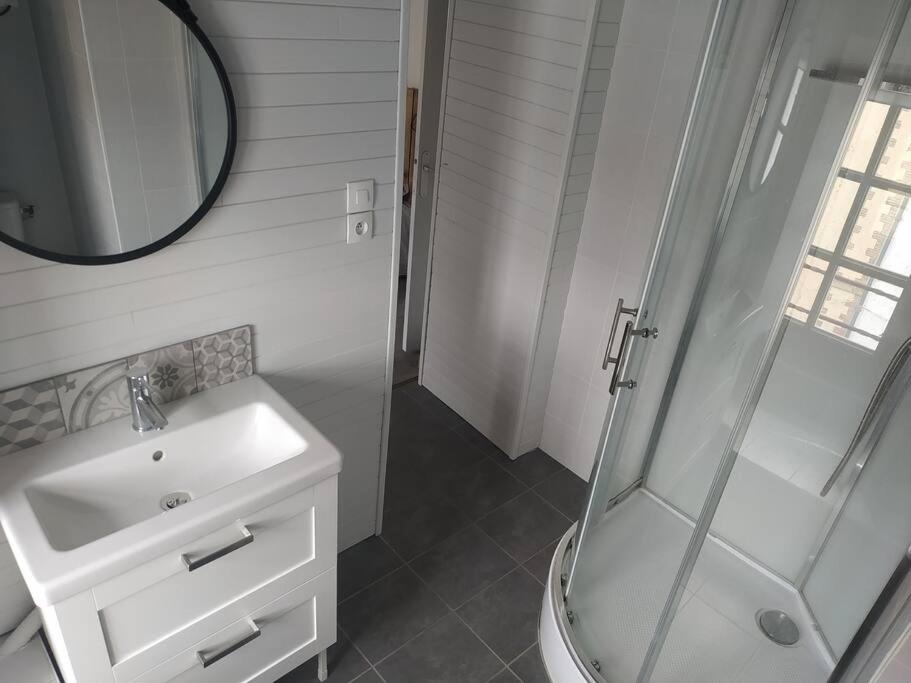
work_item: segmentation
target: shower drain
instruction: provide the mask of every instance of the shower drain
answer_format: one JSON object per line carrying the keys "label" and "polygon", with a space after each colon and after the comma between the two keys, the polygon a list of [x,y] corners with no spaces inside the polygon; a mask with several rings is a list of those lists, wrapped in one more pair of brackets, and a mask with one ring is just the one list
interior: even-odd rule
{"label": "shower drain", "polygon": [[792,646],[798,642],[800,635],[798,626],[790,616],[783,611],[775,609],[765,609],[757,612],[756,619],[758,625],[763,634],[775,643],[785,646]]}

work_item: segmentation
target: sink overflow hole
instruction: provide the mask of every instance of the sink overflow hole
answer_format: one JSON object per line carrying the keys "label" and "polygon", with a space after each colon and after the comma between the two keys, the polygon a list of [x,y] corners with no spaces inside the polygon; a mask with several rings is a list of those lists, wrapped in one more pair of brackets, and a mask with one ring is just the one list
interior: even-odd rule
{"label": "sink overflow hole", "polygon": [[157,462],[161,460],[164,456],[164,452],[160,450],[156,450],[152,455],[152,457],[153,461]]}
{"label": "sink overflow hole", "polygon": [[165,495],[160,500],[160,507],[165,511],[173,509],[187,503],[191,500],[190,494],[186,492],[174,492]]}

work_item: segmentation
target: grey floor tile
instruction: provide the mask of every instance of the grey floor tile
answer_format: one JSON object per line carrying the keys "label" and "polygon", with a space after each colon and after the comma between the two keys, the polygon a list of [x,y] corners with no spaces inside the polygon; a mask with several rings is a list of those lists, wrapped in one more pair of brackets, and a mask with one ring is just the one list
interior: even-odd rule
{"label": "grey floor tile", "polygon": [[500,657],[507,662],[517,657],[537,641],[539,618],[543,595],[543,587],[523,569],[518,568],[476,596],[458,610],[458,614],[485,643]]}
{"label": "grey floor tile", "polygon": [[442,493],[455,505],[474,521],[484,516],[509,500],[514,498],[528,488],[488,458],[462,469],[443,479]]}
{"label": "grey floor tile", "polygon": [[496,674],[503,665],[490,651],[454,614],[450,614],[378,665],[377,670],[388,683],[415,683],[419,682],[448,683],[484,683]]}
{"label": "grey floor tile", "polygon": [[391,440],[403,438],[415,432],[429,432],[449,428],[444,422],[425,411],[405,393],[404,388],[395,388],[393,392],[390,420],[390,436]]}
{"label": "grey floor tile", "polygon": [[530,559],[524,563],[525,568],[539,581],[543,584],[546,584],[551,563],[558,541],[554,541],[536,554]]}
{"label": "grey floor tile", "polygon": [[434,623],[447,613],[447,609],[443,602],[427,588],[409,568],[404,567],[340,604],[338,608],[338,621],[341,628],[371,662],[375,663]]}
{"label": "grey floor tile", "polygon": [[415,383],[412,383],[402,387],[404,393],[413,400],[436,421],[439,421],[449,427],[457,427],[465,422],[460,416],[426,388]]}
{"label": "grey floor tile", "polygon": [[[369,669],[370,664],[357,651],[349,640],[343,633],[339,632],[337,642],[329,648],[328,653],[329,683],[348,683]],[[314,657],[279,679],[278,683],[309,683],[318,681],[317,674],[317,659]]]}
{"label": "grey floor tile", "polygon": [[343,600],[401,566],[402,562],[383,540],[375,536],[364,540],[342,552],[338,559],[338,596],[339,602]]}
{"label": "grey floor tile", "polygon": [[502,451],[482,434],[468,423],[465,422],[452,429],[463,438],[467,442],[486,455],[493,457],[509,458]]}
{"label": "grey floor tile", "polygon": [[523,683],[550,683],[550,679],[547,673],[540,654],[539,644],[536,645],[523,654],[509,665]]}
{"label": "grey floor tile", "polygon": [[[387,476],[387,490],[394,490],[398,493],[415,495],[421,493],[421,489],[412,489],[416,481],[422,481],[425,485],[434,485],[437,479],[453,475],[467,467],[485,460],[485,456],[450,429],[428,428],[424,425],[400,437],[390,437],[389,448],[389,462]],[[414,480],[415,476],[424,478],[421,480]],[[443,484],[435,484],[439,488]]]}
{"label": "grey floor tile", "polygon": [[516,566],[515,562],[509,557],[486,535],[475,526],[471,526],[448,539],[414,560],[411,565],[417,574],[454,609],[486,587],[501,578]]}
{"label": "grey floor tile", "polygon": [[379,676],[375,671],[371,669],[356,678],[353,683],[383,683]]}
{"label": "grey floor tile", "polygon": [[504,669],[492,679],[490,683],[514,683],[521,680],[512,672],[507,668]]}
{"label": "grey floor tile", "polygon": [[534,488],[539,494],[570,519],[574,521],[578,520],[585,498],[587,490],[587,483],[568,469],[565,469],[540,483]]}
{"label": "grey floor tile", "polygon": [[384,515],[382,538],[400,555],[406,560],[410,560],[469,525],[470,521],[459,508],[439,497],[430,497],[414,500],[395,500],[387,490],[387,503]]}
{"label": "grey floor tile", "polygon": [[570,524],[568,520],[534,493],[530,491],[498,508],[478,523],[482,530],[486,533],[511,556],[519,562],[525,562],[563,534]]}
{"label": "grey floor tile", "polygon": [[563,466],[540,449],[537,448],[512,460],[502,452],[493,457],[496,462],[514,476],[529,486],[534,486],[551,476],[563,470]]}

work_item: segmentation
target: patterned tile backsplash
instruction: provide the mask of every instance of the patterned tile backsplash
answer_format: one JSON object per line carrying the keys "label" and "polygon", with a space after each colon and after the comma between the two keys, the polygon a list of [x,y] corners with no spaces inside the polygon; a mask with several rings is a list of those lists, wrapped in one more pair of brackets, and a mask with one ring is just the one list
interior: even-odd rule
{"label": "patterned tile backsplash", "polygon": [[244,326],[138,354],[114,361],[0,392],[0,456],[130,414],[125,376],[128,369],[143,367],[148,369],[153,398],[159,405],[254,374],[251,326]]}

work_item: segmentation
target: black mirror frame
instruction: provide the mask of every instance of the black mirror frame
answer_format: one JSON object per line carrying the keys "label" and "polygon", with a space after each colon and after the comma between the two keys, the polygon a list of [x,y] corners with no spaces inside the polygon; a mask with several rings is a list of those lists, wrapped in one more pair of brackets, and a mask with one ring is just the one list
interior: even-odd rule
{"label": "black mirror frame", "polygon": [[198,208],[187,220],[164,237],[140,248],[118,254],[98,256],[85,256],[61,254],[30,245],[0,232],[0,242],[34,256],[59,263],[79,265],[110,265],[133,260],[152,254],[171,244],[189,232],[211,209],[225,185],[235,156],[237,141],[237,116],[234,96],[228,76],[220,57],[211,42],[198,25],[198,21],[187,0],[157,0],[179,18],[198,41],[211,61],[222,89],[228,119],[227,140],[225,154],[221,167],[213,185]]}

